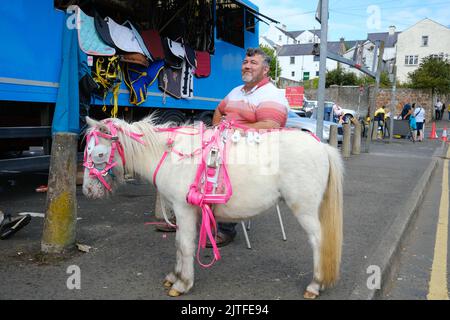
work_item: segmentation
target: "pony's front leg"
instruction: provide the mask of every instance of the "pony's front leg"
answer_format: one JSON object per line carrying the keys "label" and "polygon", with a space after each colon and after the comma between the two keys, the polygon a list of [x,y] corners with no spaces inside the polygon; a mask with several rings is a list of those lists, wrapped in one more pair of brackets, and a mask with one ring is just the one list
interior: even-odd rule
{"label": "pony's front leg", "polygon": [[195,208],[187,205],[180,206],[174,206],[174,211],[176,216],[178,229],[176,235],[177,258],[175,270],[166,277],[164,285],[167,287],[172,286],[168,294],[173,297],[175,297],[187,292],[191,289],[194,283],[194,264],[195,242],[197,231],[197,212]]}

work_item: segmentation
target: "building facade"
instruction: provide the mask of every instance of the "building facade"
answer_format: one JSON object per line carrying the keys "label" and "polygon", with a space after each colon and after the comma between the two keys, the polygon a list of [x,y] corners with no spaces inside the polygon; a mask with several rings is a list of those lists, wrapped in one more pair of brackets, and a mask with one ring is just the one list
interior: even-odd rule
{"label": "building facade", "polygon": [[408,73],[415,71],[419,66],[422,59],[431,55],[443,59],[450,60],[450,28],[440,24],[430,19],[426,18],[405,30],[398,36],[396,56],[397,74],[397,79],[403,83],[408,81]]}

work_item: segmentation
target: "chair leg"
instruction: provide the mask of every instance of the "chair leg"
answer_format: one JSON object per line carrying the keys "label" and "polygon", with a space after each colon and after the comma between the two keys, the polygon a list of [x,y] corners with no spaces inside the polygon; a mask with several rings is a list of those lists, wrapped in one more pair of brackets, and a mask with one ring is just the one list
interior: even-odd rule
{"label": "chair leg", "polygon": [[248,250],[249,249],[252,249],[251,246],[247,232],[246,225],[245,227],[245,222],[243,221],[241,221],[241,223],[243,230],[247,245]]}
{"label": "chair leg", "polygon": [[279,204],[277,204],[276,207],[279,220],[281,228],[283,240],[285,241],[287,240],[285,232],[283,223],[279,207]]}

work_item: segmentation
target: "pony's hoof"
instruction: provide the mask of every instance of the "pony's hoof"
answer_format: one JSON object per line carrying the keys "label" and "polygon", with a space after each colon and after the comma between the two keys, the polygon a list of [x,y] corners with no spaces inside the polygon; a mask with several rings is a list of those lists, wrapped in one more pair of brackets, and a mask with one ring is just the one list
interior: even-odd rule
{"label": "pony's hoof", "polygon": [[171,289],[168,293],[169,296],[173,297],[177,297],[181,295],[182,293],[174,289]]}
{"label": "pony's hoof", "polygon": [[318,296],[318,294],[308,291],[305,291],[303,297],[306,299],[316,299]]}
{"label": "pony's hoof", "polygon": [[164,288],[168,289],[172,287],[173,283],[167,280],[165,280],[163,284]]}

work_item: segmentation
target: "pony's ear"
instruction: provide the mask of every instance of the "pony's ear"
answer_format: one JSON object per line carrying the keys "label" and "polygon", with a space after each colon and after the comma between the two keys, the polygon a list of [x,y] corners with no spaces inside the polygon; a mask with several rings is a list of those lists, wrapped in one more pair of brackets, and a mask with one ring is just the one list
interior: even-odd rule
{"label": "pony's ear", "polygon": [[101,123],[93,119],[88,116],[86,116],[85,120],[89,127],[91,127],[100,126],[101,124]]}

